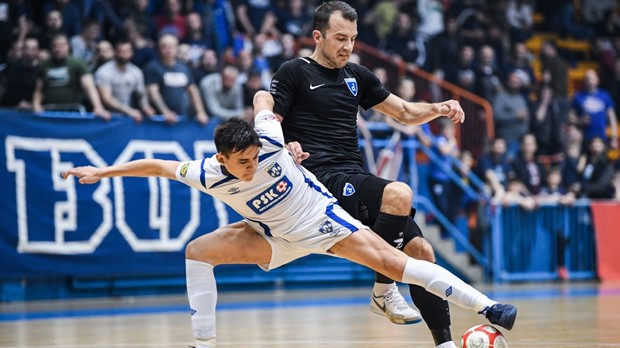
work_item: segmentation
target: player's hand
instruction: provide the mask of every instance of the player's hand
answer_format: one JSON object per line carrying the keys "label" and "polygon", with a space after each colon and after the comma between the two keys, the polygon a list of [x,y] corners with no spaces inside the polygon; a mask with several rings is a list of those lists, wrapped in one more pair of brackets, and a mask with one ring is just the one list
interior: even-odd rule
{"label": "player's hand", "polygon": [[297,142],[291,142],[287,144],[287,147],[293,158],[297,164],[301,164],[301,162],[309,157],[311,155],[307,152],[304,152],[302,149],[301,144]]}
{"label": "player's hand", "polygon": [[455,123],[463,123],[465,119],[465,114],[458,101],[454,100],[450,100],[439,103],[438,109],[438,113],[447,117]]}
{"label": "player's hand", "polygon": [[66,179],[72,175],[78,178],[80,183],[85,184],[92,184],[97,182],[102,178],[99,174],[99,169],[91,166],[86,166],[82,167],[76,167],[69,170],[61,174],[64,179]]}

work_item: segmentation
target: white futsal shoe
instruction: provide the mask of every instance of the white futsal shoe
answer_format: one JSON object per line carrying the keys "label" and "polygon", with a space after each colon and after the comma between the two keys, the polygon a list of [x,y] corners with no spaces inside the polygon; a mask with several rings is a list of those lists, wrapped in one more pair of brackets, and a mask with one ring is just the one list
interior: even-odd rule
{"label": "white futsal shoe", "polygon": [[376,294],[374,290],[371,296],[370,309],[373,313],[387,317],[393,323],[402,325],[413,324],[421,322],[422,320],[421,314],[415,309],[410,307],[409,305],[401,294],[396,284],[394,283],[382,294]]}

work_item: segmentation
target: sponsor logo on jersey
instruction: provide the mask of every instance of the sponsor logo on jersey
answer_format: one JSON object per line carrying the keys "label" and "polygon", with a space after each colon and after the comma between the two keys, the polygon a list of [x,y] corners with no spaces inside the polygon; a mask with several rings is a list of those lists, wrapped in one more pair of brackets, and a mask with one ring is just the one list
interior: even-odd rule
{"label": "sponsor logo on jersey", "polygon": [[445,294],[447,298],[448,297],[452,294],[453,290],[451,285],[450,287],[445,290]]}
{"label": "sponsor logo on jersey", "polygon": [[250,200],[246,204],[257,214],[262,214],[272,208],[286,197],[292,190],[293,186],[289,179],[285,176],[284,176],[270,187],[265,190]]}
{"label": "sponsor logo on jersey", "polygon": [[311,89],[309,90],[314,90],[321,87],[325,85],[326,84],[320,84],[316,85],[310,84],[309,88]]}
{"label": "sponsor logo on jersey", "polygon": [[180,172],[181,177],[185,177],[186,176],[189,165],[189,163],[186,163],[181,167]]}
{"label": "sponsor logo on jersey", "polygon": [[282,171],[282,169],[280,165],[276,162],[275,162],[266,168],[267,173],[271,176],[274,177],[278,177],[281,175]]}
{"label": "sponsor logo on jersey", "polygon": [[228,193],[232,195],[236,194],[240,192],[240,188],[238,187],[233,187],[228,190]]}
{"label": "sponsor logo on jersey", "polygon": [[345,183],[343,190],[343,196],[347,196],[347,197],[352,195],[355,193],[355,189],[353,185],[352,184],[347,182],[348,183]]}
{"label": "sponsor logo on jersey", "polygon": [[357,82],[355,78],[345,78],[344,80],[347,86],[351,93],[355,96],[357,96],[358,92],[358,87]]}

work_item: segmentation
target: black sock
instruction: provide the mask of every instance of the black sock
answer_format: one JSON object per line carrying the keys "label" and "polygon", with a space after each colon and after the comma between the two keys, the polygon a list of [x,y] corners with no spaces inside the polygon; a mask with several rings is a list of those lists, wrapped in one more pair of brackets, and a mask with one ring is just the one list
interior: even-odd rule
{"label": "black sock", "polygon": [[415,285],[410,285],[410,293],[414,303],[418,308],[424,320],[431,331],[436,345],[452,340],[450,330],[449,328],[451,324],[450,314],[448,302],[435,295],[428,292],[422,287]]}
{"label": "black sock", "polygon": [[[403,246],[403,235],[409,220],[409,216],[401,216],[384,213],[379,213],[375,222],[375,223],[371,229],[389,243],[389,244],[402,250]],[[375,282],[388,284],[395,281],[386,276],[379,273],[375,273]]]}

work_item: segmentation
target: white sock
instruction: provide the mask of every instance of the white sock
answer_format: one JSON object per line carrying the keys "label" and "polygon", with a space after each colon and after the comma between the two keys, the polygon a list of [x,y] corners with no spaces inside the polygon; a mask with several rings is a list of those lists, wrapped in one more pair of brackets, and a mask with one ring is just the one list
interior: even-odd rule
{"label": "white sock", "polygon": [[458,348],[454,343],[453,341],[447,341],[449,342],[445,342],[435,347],[438,348]]}
{"label": "white sock", "polygon": [[204,262],[186,259],[186,271],[187,291],[192,315],[191,320],[194,337],[198,340],[199,346],[201,342],[208,342],[215,340],[216,332],[216,323],[215,310],[217,299],[217,290],[213,270],[214,266]]}
{"label": "white sock", "polygon": [[464,308],[479,312],[490,306],[498,302],[493,301],[442,267],[427,261],[409,258],[405,267],[403,275],[403,282],[418,285],[423,287],[429,292],[441,298],[454,303]]}
{"label": "white sock", "polygon": [[373,289],[373,293],[378,296],[381,295],[390,289],[394,286],[395,286],[395,282],[386,284],[384,283],[375,282],[374,285]]}

